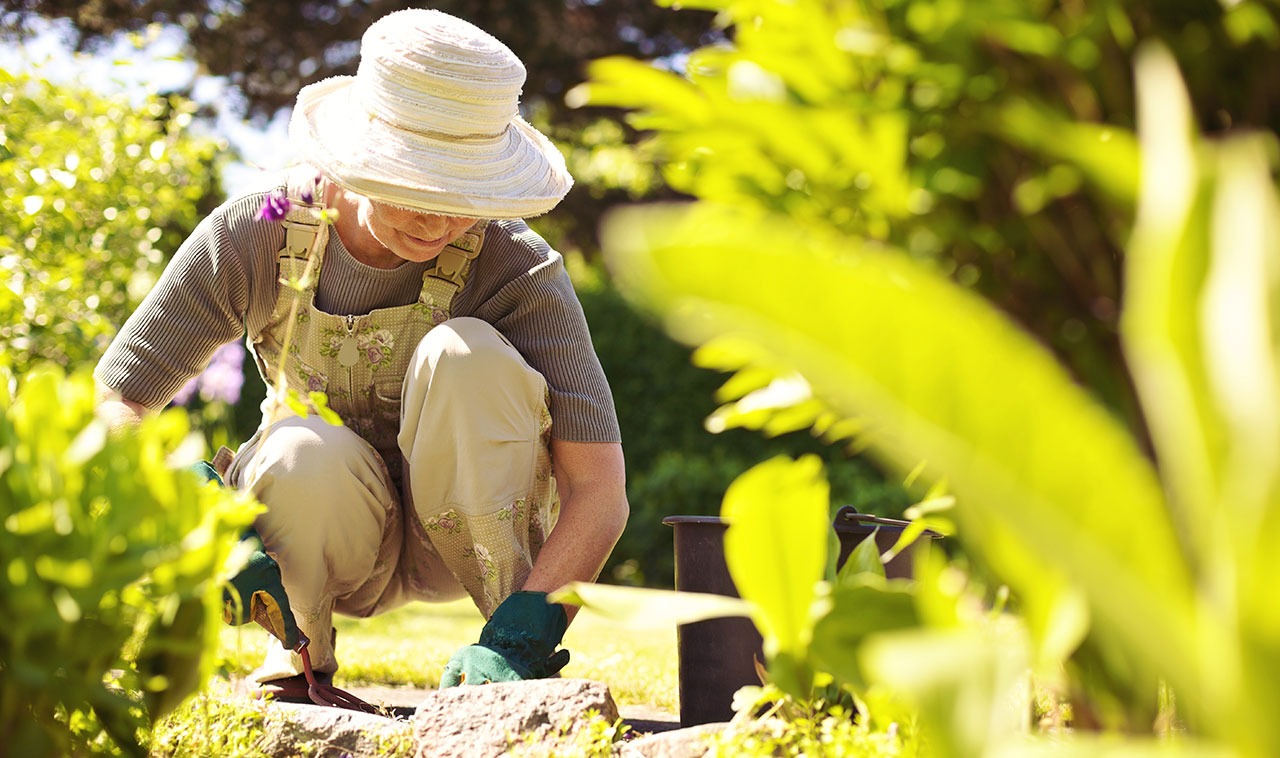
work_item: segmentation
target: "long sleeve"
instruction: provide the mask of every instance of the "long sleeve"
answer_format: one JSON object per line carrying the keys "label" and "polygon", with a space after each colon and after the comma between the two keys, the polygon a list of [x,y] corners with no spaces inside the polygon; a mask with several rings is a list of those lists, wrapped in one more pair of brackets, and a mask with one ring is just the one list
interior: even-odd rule
{"label": "long sleeve", "polygon": [[95,375],[102,384],[151,409],[165,406],[187,380],[201,372],[219,346],[242,336],[251,310],[256,310],[254,294],[262,295],[263,282],[273,284],[269,272],[264,271],[260,254],[255,261],[255,251],[278,249],[284,234],[276,224],[251,223],[260,196],[250,195],[230,201],[206,217],[177,251],[154,288],[125,323],[95,368]]}

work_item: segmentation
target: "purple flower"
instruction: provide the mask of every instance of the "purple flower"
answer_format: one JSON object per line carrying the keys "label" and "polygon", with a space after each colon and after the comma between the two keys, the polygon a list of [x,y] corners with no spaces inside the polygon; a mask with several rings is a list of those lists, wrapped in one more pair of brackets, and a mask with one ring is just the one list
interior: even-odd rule
{"label": "purple flower", "polygon": [[285,218],[291,207],[291,204],[287,196],[282,192],[278,190],[269,194],[264,201],[263,205],[258,214],[257,218],[261,220],[275,221],[279,221]]}
{"label": "purple flower", "polygon": [[227,343],[218,348],[213,355],[209,364],[201,374],[188,381],[173,398],[172,402],[176,405],[187,405],[197,392],[205,403],[219,401],[232,405],[238,402],[244,381],[243,376],[244,347],[239,343]]}
{"label": "purple flower", "polygon": [[172,399],[172,404],[185,406],[191,399],[198,388],[198,381],[199,377],[193,377],[176,393]]}
{"label": "purple flower", "polygon": [[322,174],[317,173],[313,180],[312,188],[302,189],[300,193],[300,198],[302,202],[309,205],[314,202],[315,194],[318,189],[323,178]]}
{"label": "purple flower", "polygon": [[226,343],[216,351],[209,365],[199,378],[201,398],[207,402],[218,401],[233,405],[238,401],[243,384],[243,370],[244,349],[240,343]]}

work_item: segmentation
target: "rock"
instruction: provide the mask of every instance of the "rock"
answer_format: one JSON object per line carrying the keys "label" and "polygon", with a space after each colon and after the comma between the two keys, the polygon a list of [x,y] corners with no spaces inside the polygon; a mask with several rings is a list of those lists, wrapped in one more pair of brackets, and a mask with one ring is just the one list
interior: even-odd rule
{"label": "rock", "polygon": [[261,750],[270,755],[283,757],[304,754],[321,758],[378,754],[407,754],[412,744],[412,730],[408,722],[374,714],[336,708],[301,704],[273,703],[266,708]]}
{"label": "rock", "polygon": [[622,758],[700,758],[707,753],[706,739],[726,728],[727,722],[700,725],[648,735],[622,744],[615,754]]}
{"label": "rock", "polygon": [[593,710],[610,723],[619,718],[618,709],[607,687],[603,683],[580,679],[545,679],[530,681],[454,687],[434,692],[419,704],[410,721],[417,744],[416,755],[420,758],[433,758],[498,756],[504,754],[513,740],[527,733],[544,733],[564,727],[568,730],[588,724],[587,710]]}
{"label": "rock", "polygon": [[[272,756],[312,755],[326,757],[376,755],[415,755],[423,758],[480,757],[505,755],[513,742],[530,733],[553,740],[588,724],[587,712],[593,710],[609,723],[619,720],[619,710],[604,683],[578,679],[549,679],[422,692],[415,714],[408,720],[329,707],[273,702],[266,706],[261,750]],[[627,755],[673,758],[702,753],[646,752]],[[368,698],[372,702],[382,702],[388,698]]]}

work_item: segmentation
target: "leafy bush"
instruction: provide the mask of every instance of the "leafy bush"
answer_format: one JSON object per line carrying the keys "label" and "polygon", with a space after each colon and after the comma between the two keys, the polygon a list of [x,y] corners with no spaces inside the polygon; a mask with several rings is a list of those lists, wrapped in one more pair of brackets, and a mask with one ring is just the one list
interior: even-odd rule
{"label": "leafy bush", "polygon": [[780,756],[860,756],[864,758],[896,758],[919,755],[918,738],[910,732],[910,724],[893,721],[881,724],[868,717],[865,702],[859,711],[864,717],[855,720],[853,711],[846,705],[828,702],[820,697],[807,701],[817,707],[808,707],[783,693],[773,685],[745,688],[735,702],[736,716],[726,728],[708,738],[707,758],[736,758]]}
{"label": "leafy bush", "polygon": [[595,709],[588,709],[582,716],[587,720],[585,725],[577,724],[578,719],[566,719],[564,723],[544,726],[512,737],[504,754],[517,758],[535,758],[539,756],[553,755],[565,758],[608,758],[616,753],[616,744],[626,739],[630,729],[620,718],[611,723]]}
{"label": "leafy bush", "polygon": [[150,720],[171,710],[206,680],[221,619],[221,584],[218,577],[239,534],[260,508],[248,498],[202,483],[190,473],[172,468],[168,458],[176,449],[198,454],[203,446],[192,447],[185,413],[168,412],[145,420],[135,432],[109,434],[104,422],[95,417],[95,383],[85,371],[66,377],[60,369],[44,366],[31,370],[15,391],[10,380],[0,381],[0,546],[8,586],[0,596],[0,613],[6,621],[0,632],[0,727],[9,750],[22,755],[65,755],[87,751],[139,753]]}
{"label": "leafy bush", "polygon": [[28,75],[15,75],[0,68],[0,101],[6,114],[0,133],[0,189],[7,212],[0,223],[0,275],[7,285],[0,288],[0,364],[21,375],[42,360],[67,367],[95,361],[118,328],[155,283],[166,260],[217,199],[214,163],[221,149],[218,142],[189,133],[195,106],[177,96],[151,96],[138,103],[123,95],[105,96],[72,85],[62,86]]}
{"label": "leafy bush", "polygon": [[[1009,2],[709,2],[739,25],[736,45],[699,52],[687,82],[633,62],[611,61],[597,68],[605,103],[634,105],[671,151],[670,172],[684,172],[700,203],[622,211],[605,228],[606,252],[627,296],[652,308],[705,365],[736,372],[719,419],[755,428],[808,422],[831,433],[855,434],[891,469],[913,472],[954,492],[956,534],[971,561],[1007,588],[990,592],[965,563],[922,550],[913,584],[886,582],[873,571],[830,577],[821,567],[826,492],[813,459],[769,461],[737,478],[724,501],[726,559],[744,603],[705,598],[719,613],[749,613],[763,633],[772,681],[791,697],[804,698],[819,671],[856,688],[889,688],[917,709],[921,742],[932,755],[1134,752],[1156,750],[1148,739],[1027,739],[1032,670],[1070,699],[1078,724],[1168,738],[1173,751],[1265,756],[1280,752],[1277,624],[1267,588],[1277,569],[1272,546],[1280,536],[1280,237],[1274,133],[1240,134],[1215,142],[1199,137],[1192,101],[1243,107],[1227,81],[1212,78],[1224,60],[1273,59],[1278,45],[1274,9],[1261,3],[1068,6]],[[955,234],[992,239],[974,213],[1032,228],[1055,223],[1086,277],[1110,275],[1088,263],[1117,240],[1128,238],[1123,264],[1122,352],[1104,369],[1134,386],[1148,427],[1118,422],[1104,382],[1086,388],[1033,336],[898,234],[959,220]],[[1023,189],[1099,211],[1068,216],[1018,206],[1020,181],[991,196],[984,189],[918,206],[948,167],[929,162],[972,130],[995,142],[971,158],[1032,170],[1042,182]],[[1081,38],[1135,66],[1136,107],[1078,113],[1094,76],[1075,52]],[[981,103],[921,119],[920,108],[948,100],[940,76],[962,93],[1002,62],[1009,68]],[[1201,41],[1221,35],[1227,48],[1203,66],[1182,47],[1197,28]],[[1173,54],[1135,32],[1169,31],[1196,90],[1188,94]],[[1034,234],[1001,238],[1033,262],[1048,253]],[[644,612],[666,606],[693,620],[688,601],[665,597]],[[789,389],[761,420],[759,400]],[[1240,88],[1251,96],[1271,91],[1254,77]],[[807,185],[810,169],[829,184]],[[595,589],[575,589],[589,605]]]}
{"label": "leafy bush", "polygon": [[1280,132],[1280,100],[1271,75],[1280,65],[1280,9],[1267,2],[1116,0],[1069,4],[1039,0],[802,0],[795,2],[723,0],[658,0],[662,5],[714,10],[734,41],[693,51],[683,76],[638,60],[611,57],[591,64],[589,82],[568,96],[573,102],[630,109],[629,122],[648,133],[645,154],[654,155],[669,186],[702,200],[756,208],[837,233],[890,244],[989,298],[1052,349],[1076,375],[1136,430],[1143,426],[1121,352],[1118,331],[1124,245],[1131,228],[1138,164],[1133,136],[1132,60],[1138,40],[1164,39],[1184,66],[1202,125],[1215,131],[1251,127]]}
{"label": "leafy bush", "polygon": [[262,749],[263,735],[266,722],[266,711],[270,704],[268,700],[252,700],[237,696],[226,683],[213,679],[209,690],[194,697],[157,722],[151,736],[150,755],[157,756],[201,755],[208,756],[236,756],[240,758],[270,758],[270,754]]}

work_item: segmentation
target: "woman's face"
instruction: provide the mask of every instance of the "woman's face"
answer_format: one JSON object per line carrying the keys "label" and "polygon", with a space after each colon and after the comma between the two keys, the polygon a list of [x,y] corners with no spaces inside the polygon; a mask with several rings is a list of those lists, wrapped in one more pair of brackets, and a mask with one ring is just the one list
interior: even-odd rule
{"label": "woman's face", "polygon": [[[401,209],[361,197],[358,207],[357,214],[360,225],[378,244],[394,257],[406,261],[422,262],[432,260],[476,222],[474,218],[453,217]],[[402,261],[380,255],[384,263],[397,264]],[[373,266],[379,263],[369,261]]]}

